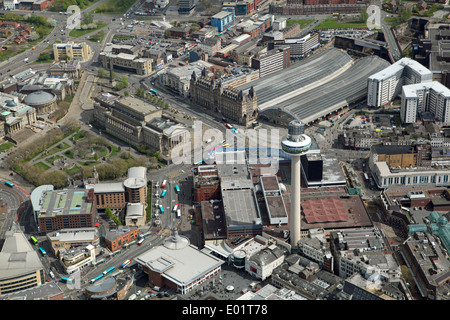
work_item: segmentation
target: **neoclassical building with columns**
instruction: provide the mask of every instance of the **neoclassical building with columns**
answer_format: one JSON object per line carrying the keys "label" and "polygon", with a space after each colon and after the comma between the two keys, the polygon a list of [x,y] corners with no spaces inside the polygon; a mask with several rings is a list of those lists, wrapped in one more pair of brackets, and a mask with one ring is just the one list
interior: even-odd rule
{"label": "neoclassical building with columns", "polygon": [[16,96],[4,93],[0,93],[0,138],[7,136],[11,136],[25,128],[28,125],[33,125],[36,121],[36,110],[32,107],[19,102],[19,100]]}

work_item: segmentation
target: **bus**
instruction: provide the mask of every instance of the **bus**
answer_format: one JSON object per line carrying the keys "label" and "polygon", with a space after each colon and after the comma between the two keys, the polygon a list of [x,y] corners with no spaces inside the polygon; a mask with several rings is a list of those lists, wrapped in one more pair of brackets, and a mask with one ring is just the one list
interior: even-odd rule
{"label": "bus", "polygon": [[103,278],[104,276],[104,274],[100,274],[100,275],[90,280],[91,283],[94,283],[99,280]]}
{"label": "bus", "polygon": [[145,238],[143,238],[139,240],[138,244],[139,246],[142,245],[143,241],[144,243]]}
{"label": "bus", "polygon": [[157,91],[153,89],[148,90],[151,92],[149,93],[155,96],[158,96],[159,95]]}
{"label": "bus", "polygon": [[367,173],[364,173],[364,179],[367,181],[369,181],[369,177],[368,177]]}
{"label": "bus", "polygon": [[167,192],[167,190],[164,190],[161,194],[161,198],[164,198]]}
{"label": "bus", "polygon": [[162,187],[164,189],[166,186],[167,180],[164,180],[161,185],[161,189]]}
{"label": "bus", "polygon": [[176,184],[175,189],[178,195],[179,193],[180,195],[180,189],[178,185],[177,186]]}
{"label": "bus", "polygon": [[227,123],[224,125],[229,129],[233,129],[233,126],[231,124]]}
{"label": "bus", "polygon": [[164,214],[164,209],[162,205],[159,206],[160,212],[162,214]]}
{"label": "bus", "polygon": [[130,261],[132,260],[128,259],[122,263],[121,267],[124,268],[129,264],[132,262]]}
{"label": "bus", "polygon": [[5,181],[5,185],[6,185],[12,188],[14,187],[14,184],[8,181]]}
{"label": "bus", "polygon": [[179,208],[177,211],[177,218],[180,219],[181,217],[181,211]]}
{"label": "bus", "polygon": [[30,237],[32,238],[30,238],[34,245],[38,245],[38,243],[37,239],[33,236]]}
{"label": "bus", "polygon": [[176,203],[173,208],[173,212],[176,213],[178,209],[178,205],[179,207],[178,203]]}
{"label": "bus", "polygon": [[67,283],[72,284],[74,283],[74,279],[69,278],[65,277],[62,277],[61,280],[63,283]]}
{"label": "bus", "polygon": [[43,256],[45,257],[47,254],[45,250],[41,247],[39,249]]}
{"label": "bus", "polygon": [[104,275],[107,275],[115,270],[115,267],[112,267],[108,269],[103,272]]}

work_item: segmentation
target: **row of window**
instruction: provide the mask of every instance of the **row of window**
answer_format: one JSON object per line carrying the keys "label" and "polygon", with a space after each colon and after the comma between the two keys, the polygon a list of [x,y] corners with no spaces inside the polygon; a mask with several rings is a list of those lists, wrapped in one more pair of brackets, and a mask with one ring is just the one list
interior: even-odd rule
{"label": "row of window", "polygon": [[449,182],[449,177],[450,176],[447,175],[443,176],[424,176],[402,177],[396,177],[384,178],[383,181],[383,185],[401,184],[405,184],[405,180],[407,185],[421,183],[421,184],[432,183],[445,183]]}

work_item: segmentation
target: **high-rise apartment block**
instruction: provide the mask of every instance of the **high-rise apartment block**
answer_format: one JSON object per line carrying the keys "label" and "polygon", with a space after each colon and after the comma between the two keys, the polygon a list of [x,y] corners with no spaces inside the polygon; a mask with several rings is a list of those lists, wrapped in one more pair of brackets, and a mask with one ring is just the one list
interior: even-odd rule
{"label": "high-rise apartment block", "polygon": [[436,120],[446,123],[450,122],[450,89],[436,81],[405,86],[402,88],[402,95],[400,115],[402,122],[407,123],[414,123],[418,121],[418,116],[423,112],[429,112],[433,113]]}
{"label": "high-rise apartment block", "polygon": [[259,76],[260,78],[272,73],[282,70],[290,66],[290,47],[285,47],[283,48],[270,50],[265,53],[260,55],[252,58],[252,68],[259,69]]}
{"label": "high-rise apartment block", "polygon": [[374,74],[368,78],[368,86],[367,105],[370,106],[379,107],[393,100],[397,96],[401,94],[403,86],[408,85],[432,81],[432,72],[417,62],[409,58],[403,58],[380,72]]}

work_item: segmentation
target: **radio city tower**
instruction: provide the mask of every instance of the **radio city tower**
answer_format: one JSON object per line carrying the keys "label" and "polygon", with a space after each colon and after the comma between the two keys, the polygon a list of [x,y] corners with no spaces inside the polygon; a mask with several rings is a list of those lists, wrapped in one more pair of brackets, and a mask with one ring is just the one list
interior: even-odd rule
{"label": "radio city tower", "polygon": [[311,138],[304,134],[305,128],[305,124],[298,120],[294,120],[289,123],[288,131],[288,135],[282,139],[281,144],[282,150],[291,156],[291,206],[289,219],[290,229],[290,243],[293,248],[297,248],[297,244],[300,239],[301,225],[301,219],[300,215],[301,209],[301,197],[300,193],[301,183],[301,177],[300,156],[306,154],[309,150],[311,146]]}

